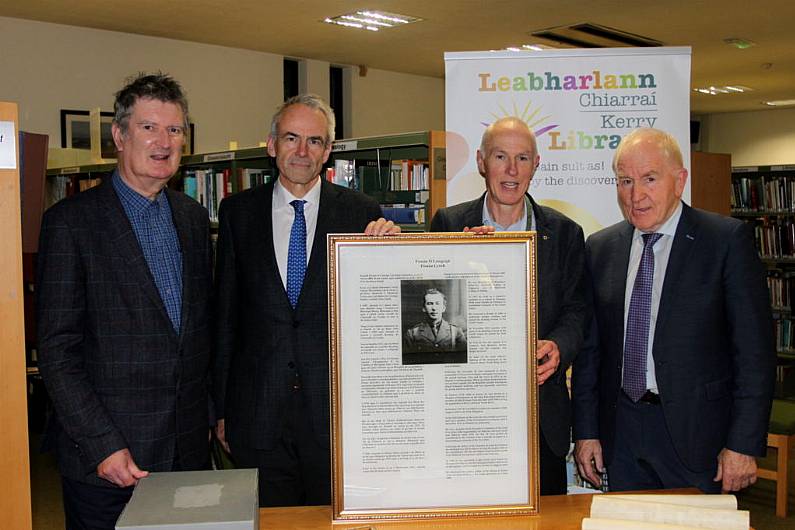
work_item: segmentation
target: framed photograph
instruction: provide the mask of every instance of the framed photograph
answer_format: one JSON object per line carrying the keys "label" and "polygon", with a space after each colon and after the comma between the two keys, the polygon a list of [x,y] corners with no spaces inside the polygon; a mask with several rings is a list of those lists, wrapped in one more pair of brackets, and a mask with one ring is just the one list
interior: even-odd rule
{"label": "framed photograph", "polygon": [[[60,114],[61,140],[61,148],[91,149],[90,120],[90,112],[86,110],[67,110],[61,109]],[[116,159],[116,151],[111,132],[113,112],[100,112],[100,119],[101,155],[102,159]]]}
{"label": "framed photograph", "polygon": [[503,232],[482,236],[460,233],[423,233],[384,237],[353,235],[330,235],[328,239],[328,268],[332,432],[332,514],[335,522],[366,521],[444,517],[537,514],[539,497],[536,356],[536,249],[534,232]]}
{"label": "framed photograph", "polygon": [[[61,148],[91,149],[90,124],[90,112],[86,110],[60,110]],[[106,159],[115,159],[117,154],[111,131],[111,127],[114,113],[102,111],[100,115],[100,128],[101,158]],[[195,125],[190,122],[183,148],[183,155],[194,154]]]}

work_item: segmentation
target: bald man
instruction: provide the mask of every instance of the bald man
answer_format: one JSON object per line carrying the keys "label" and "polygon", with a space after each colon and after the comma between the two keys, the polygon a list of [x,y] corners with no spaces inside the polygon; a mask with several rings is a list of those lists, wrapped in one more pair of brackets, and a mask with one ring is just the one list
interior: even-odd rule
{"label": "bald man", "polygon": [[754,456],[765,455],[767,426],[773,391],[775,362],[771,311],[763,266],[757,255],[750,226],[740,221],[691,208],[680,200],[688,177],[677,142],[670,134],[655,129],[639,129],[624,137],[615,154],[613,168],[617,178],[617,195],[625,220],[590,236],[586,245],[586,272],[593,300],[594,318],[586,345],[575,362],[573,378],[575,457],[582,476],[597,485],[606,465],[611,491],[695,487],[705,492],[736,491],[756,481],[757,470]]}
{"label": "bald man", "polygon": [[514,231],[537,230],[538,324],[539,341],[537,345],[540,416],[540,482],[542,495],[566,494],[565,458],[570,446],[570,405],[565,373],[581,346],[586,316],[586,308],[583,283],[584,239],[581,227],[558,211],[537,204],[527,192],[540,160],[535,137],[524,121],[513,116],[495,121],[485,130],[477,155],[478,168],[485,181],[486,191],[479,199],[438,210],[431,223],[431,231]]}

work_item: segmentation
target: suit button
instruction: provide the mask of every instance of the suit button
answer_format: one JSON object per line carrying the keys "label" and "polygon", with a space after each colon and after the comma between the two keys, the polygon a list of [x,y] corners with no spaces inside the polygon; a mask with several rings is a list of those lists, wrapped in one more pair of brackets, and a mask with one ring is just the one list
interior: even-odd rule
{"label": "suit button", "polygon": [[288,368],[293,369],[295,368],[295,363],[292,361],[291,361],[287,363]]}

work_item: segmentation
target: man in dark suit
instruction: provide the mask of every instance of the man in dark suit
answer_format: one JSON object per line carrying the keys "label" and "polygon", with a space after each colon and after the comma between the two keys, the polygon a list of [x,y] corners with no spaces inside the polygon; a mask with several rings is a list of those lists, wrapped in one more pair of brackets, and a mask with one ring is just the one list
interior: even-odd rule
{"label": "man in dark suit", "polygon": [[275,182],[241,192],[221,202],[216,274],[217,318],[217,357],[214,368],[213,393],[218,419],[216,433],[239,466],[259,468],[259,497],[261,507],[330,503],[328,316],[326,261],[326,234],[360,232],[375,235],[398,232],[400,228],[382,219],[379,203],[363,194],[330,183],[319,176],[330,153],[334,136],[334,114],[328,104],[315,95],[300,95],[286,101],[273,117],[268,145],[269,154],[275,158],[280,175]]}
{"label": "man in dark suit", "polygon": [[755,251],[751,227],[740,221],[691,208],[680,201],[687,177],[678,145],[671,135],[655,129],[639,129],[624,137],[613,158],[619,202],[626,220],[590,236],[586,245],[586,271],[594,304],[594,320],[586,345],[574,364],[573,384],[575,455],[581,475],[596,485],[606,464],[611,490],[696,487],[705,492],[741,490],[756,480],[755,456],[764,455],[773,388],[775,359],[770,308],[763,267]]}
{"label": "man in dark suit", "polygon": [[55,409],[50,425],[63,482],[66,528],[112,529],[136,482],[151,471],[194,470],[207,465],[210,418],[208,414],[209,315],[212,280],[212,262],[207,211],[185,195],[165,187],[178,168],[188,120],[187,102],[178,83],[167,75],[140,75],[117,93],[112,133],[118,152],[118,169],[99,186],[62,201],[45,212],[40,237],[38,292],[39,367]]}
{"label": "man in dark suit", "polygon": [[509,117],[494,122],[485,130],[477,157],[479,171],[486,181],[487,192],[478,199],[439,210],[431,222],[431,231],[468,231],[472,229],[482,233],[492,230],[537,230],[538,326],[539,341],[537,345],[540,419],[540,479],[542,495],[566,494],[565,458],[570,446],[570,407],[565,373],[580,348],[586,319],[586,308],[583,285],[584,239],[581,227],[558,211],[537,204],[527,192],[540,159],[534,135],[521,119]]}

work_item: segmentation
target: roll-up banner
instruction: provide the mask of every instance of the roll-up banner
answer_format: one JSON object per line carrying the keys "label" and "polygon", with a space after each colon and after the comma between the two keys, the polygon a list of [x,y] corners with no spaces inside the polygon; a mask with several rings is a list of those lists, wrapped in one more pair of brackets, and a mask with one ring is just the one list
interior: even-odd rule
{"label": "roll-up banner", "polygon": [[[689,104],[691,52],[689,47],[657,47],[653,48],[575,49],[528,52],[466,52],[446,53],[447,206],[477,198],[486,188],[478,172],[475,155],[485,128],[500,117],[517,116],[526,122],[537,136],[540,164],[529,190],[535,199],[564,213],[580,224],[587,235],[621,220],[612,165],[613,154],[622,137],[637,127],[654,127],[671,133],[679,141],[685,165],[689,169],[690,153]],[[689,180],[682,199],[689,203],[690,187]]]}

